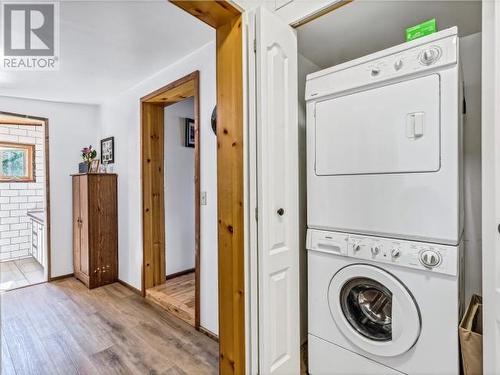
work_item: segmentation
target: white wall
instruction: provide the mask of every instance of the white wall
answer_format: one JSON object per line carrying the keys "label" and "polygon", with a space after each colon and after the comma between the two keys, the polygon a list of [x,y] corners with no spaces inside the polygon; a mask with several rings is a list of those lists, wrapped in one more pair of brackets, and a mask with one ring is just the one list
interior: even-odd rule
{"label": "white wall", "polygon": [[301,316],[301,340],[304,341],[307,339],[307,260],[307,253],[305,247],[306,239],[307,217],[307,189],[306,166],[306,115],[305,86],[307,74],[320,70],[320,67],[315,64],[299,53],[298,58],[298,116],[299,138],[299,219],[300,230],[299,243],[302,244],[299,261],[300,271],[300,294]]}
{"label": "white wall", "polygon": [[30,219],[27,215],[28,211],[45,209],[45,191],[44,126],[14,125],[0,125],[0,142],[28,144],[35,146],[34,157],[35,167],[34,174],[35,182],[18,182],[8,183],[0,182],[0,261],[4,261],[24,257],[31,255],[31,228]]}
{"label": "white wall", "polygon": [[165,146],[164,166],[165,176],[165,223],[166,245],[166,274],[169,275],[195,267],[195,202],[194,165],[195,159],[194,148],[184,147],[185,118],[194,118],[194,102],[193,97],[164,108],[164,114],[165,126],[164,130]]}
{"label": "white wall", "polygon": [[477,33],[460,39],[460,54],[464,76],[467,113],[464,119],[464,172],[465,228],[465,290],[466,304],[470,299],[472,293],[481,294],[482,262],[482,241],[481,185],[481,33]]}
{"label": "white wall", "polygon": [[207,206],[201,206],[201,278],[200,303],[201,325],[214,333],[218,333],[217,236],[216,152],[217,148],[216,138],[211,129],[210,118],[216,99],[215,43],[212,42],[158,73],[102,105],[103,136],[114,136],[116,163],[114,169],[118,176],[119,242],[119,278],[137,288],[141,288],[142,248],[142,225],[140,157],[140,106],[139,101],[141,97],[196,70],[200,70],[200,131],[201,171],[200,182],[202,191],[207,191]]}
{"label": "white wall", "polygon": [[51,243],[51,276],[55,277],[73,273],[72,250],[72,183],[70,174],[78,172],[78,164],[81,160],[80,151],[83,146],[91,144],[96,146],[99,132],[99,107],[91,105],[83,105],[14,98],[0,96],[0,111],[9,112],[40,117],[48,118],[50,174]]}

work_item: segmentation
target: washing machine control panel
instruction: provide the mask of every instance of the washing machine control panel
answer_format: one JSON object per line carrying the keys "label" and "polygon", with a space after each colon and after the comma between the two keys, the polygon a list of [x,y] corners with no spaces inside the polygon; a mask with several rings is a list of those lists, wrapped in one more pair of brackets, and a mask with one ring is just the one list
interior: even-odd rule
{"label": "washing machine control panel", "polygon": [[315,230],[308,230],[308,238],[307,249],[314,250],[375,262],[388,263],[421,270],[452,275],[457,275],[458,271],[459,247],[444,245],[384,238],[351,234],[336,232],[330,232]]}

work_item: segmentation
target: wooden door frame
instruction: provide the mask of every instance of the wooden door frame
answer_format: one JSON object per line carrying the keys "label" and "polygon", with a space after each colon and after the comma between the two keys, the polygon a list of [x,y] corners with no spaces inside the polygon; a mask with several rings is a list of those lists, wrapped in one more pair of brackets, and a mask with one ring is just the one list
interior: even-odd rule
{"label": "wooden door frame", "polygon": [[51,272],[51,260],[52,256],[51,247],[51,224],[50,191],[50,173],[49,140],[49,119],[47,118],[21,114],[4,111],[0,111],[0,115],[12,116],[12,122],[9,118],[9,123],[0,120],[0,125],[11,125],[34,126],[43,126],[44,130],[45,172],[45,178],[46,222],[45,222],[47,241],[46,240],[47,252],[47,281],[49,282],[59,278],[57,277],[52,277]]}
{"label": "wooden door frame", "polygon": [[[245,358],[245,260],[244,243],[245,239],[244,226],[245,203],[244,188],[244,79],[243,62],[244,48],[242,12],[226,0],[169,0],[170,2],[196,17],[216,30],[217,135],[218,246],[219,355],[219,373],[224,374],[245,374],[246,369]],[[148,187],[151,177],[144,160],[142,164],[143,204],[143,216],[151,215],[152,197],[144,200],[144,186]],[[144,124],[144,105],[141,100],[141,130]],[[148,226],[143,219],[143,236],[147,233]],[[144,135],[141,131],[142,145],[141,156],[144,152]],[[143,249],[147,247],[146,238],[143,237]],[[163,195],[155,197],[157,201],[163,200]],[[143,268],[143,295],[144,293],[144,266]],[[163,169],[160,163],[157,168]],[[154,203],[161,206],[161,202]]]}
{"label": "wooden door frame", "polygon": [[[201,252],[200,237],[201,220],[200,207],[201,188],[200,183],[200,132],[199,128],[200,120],[199,110],[200,106],[199,77],[199,71],[195,71],[148,94],[140,99],[141,107],[141,155],[143,208],[142,212],[143,232],[143,248],[142,281],[141,292],[145,297],[147,288],[166,283],[166,262],[165,227],[164,166],[164,109],[168,106],[193,96],[194,104],[195,144],[195,158],[194,169],[195,195],[194,199],[195,211],[195,328],[200,329],[200,256]],[[156,112],[156,116],[151,116],[155,123],[148,123],[148,112]],[[155,251],[160,253],[155,255]]]}

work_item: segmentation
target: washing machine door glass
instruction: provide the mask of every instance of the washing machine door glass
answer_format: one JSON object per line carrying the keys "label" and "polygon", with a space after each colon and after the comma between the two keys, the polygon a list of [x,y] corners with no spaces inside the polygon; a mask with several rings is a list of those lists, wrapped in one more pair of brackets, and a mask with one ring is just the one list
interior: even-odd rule
{"label": "washing machine door glass", "polygon": [[380,356],[395,356],[406,352],[411,349],[418,339],[421,328],[421,322],[419,309],[413,297],[406,287],[396,278],[386,271],[374,266],[359,264],[355,264],[344,268],[337,272],[331,280],[328,292],[328,300],[332,317],[335,323],[348,340],[368,353]]}
{"label": "washing machine door glass", "polygon": [[380,341],[390,341],[392,338],[392,294],[386,287],[374,280],[366,278],[354,278],[343,286],[341,290],[340,301],[341,307],[344,314],[350,324],[357,332],[371,340]]}

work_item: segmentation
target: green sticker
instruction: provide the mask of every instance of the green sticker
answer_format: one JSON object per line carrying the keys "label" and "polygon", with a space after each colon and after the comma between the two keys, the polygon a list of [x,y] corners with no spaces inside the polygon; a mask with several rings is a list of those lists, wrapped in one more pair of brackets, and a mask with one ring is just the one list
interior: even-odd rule
{"label": "green sticker", "polygon": [[410,41],[418,38],[437,32],[436,21],[435,19],[431,19],[424,22],[406,29],[406,41]]}

